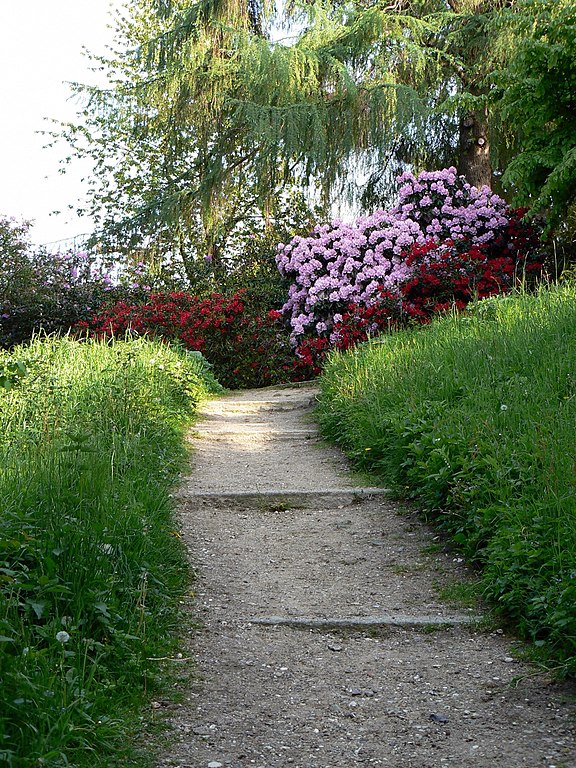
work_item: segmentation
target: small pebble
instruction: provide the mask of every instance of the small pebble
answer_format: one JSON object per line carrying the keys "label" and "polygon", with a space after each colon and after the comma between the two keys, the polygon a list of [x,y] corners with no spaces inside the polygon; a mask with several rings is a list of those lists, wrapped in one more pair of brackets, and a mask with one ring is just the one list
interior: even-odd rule
{"label": "small pebble", "polygon": [[221,763],[217,761],[212,761],[208,764],[207,768],[222,768],[222,763]]}

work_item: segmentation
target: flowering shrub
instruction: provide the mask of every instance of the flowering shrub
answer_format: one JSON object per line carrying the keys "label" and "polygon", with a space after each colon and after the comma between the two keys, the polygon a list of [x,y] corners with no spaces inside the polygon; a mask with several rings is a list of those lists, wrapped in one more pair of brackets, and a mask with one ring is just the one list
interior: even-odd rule
{"label": "flowering shrub", "polygon": [[87,319],[106,301],[129,297],[133,300],[143,298],[147,292],[141,264],[119,266],[97,256],[84,252],[49,253],[44,249],[33,250],[29,241],[29,223],[18,223],[0,215],[0,346],[6,348],[29,340],[35,332],[41,329],[47,332],[66,332],[80,320]]}
{"label": "flowering shrub", "polygon": [[[393,291],[380,287],[371,304],[367,306],[350,303],[342,313],[335,314],[331,336],[306,336],[298,345],[298,355],[318,373],[325,355],[331,348],[345,350],[370,337],[395,330],[410,322],[427,323],[434,315],[454,309],[463,310],[471,300],[481,299],[510,290],[520,276],[525,279],[540,272],[542,264],[537,250],[522,252],[509,239],[507,248],[502,250],[488,245],[472,246],[463,252],[461,244],[449,240],[438,243],[431,239],[423,244],[413,244],[407,253],[406,260],[411,276]],[[518,241],[526,248],[529,234],[513,220],[509,226],[517,232]]]}
{"label": "flowering shrub", "polygon": [[277,264],[281,274],[292,280],[287,301],[282,311],[290,316],[293,341],[297,342],[306,333],[329,336],[334,325],[350,303],[368,307],[374,300],[380,287],[395,288],[409,273],[402,257],[403,251],[422,236],[418,224],[409,219],[398,219],[389,212],[380,211],[370,216],[359,219],[354,226],[337,221],[329,225],[318,226],[309,237],[295,237],[290,243],[279,248]]}
{"label": "flowering shrub", "polygon": [[521,221],[525,211],[509,210],[504,200],[485,187],[479,190],[469,185],[453,168],[438,171],[422,173],[417,177],[408,172],[399,177],[399,200],[394,207],[357,220],[353,225],[336,221],[329,225],[316,227],[308,237],[299,237],[278,246],[277,265],[281,274],[292,281],[283,311],[291,326],[291,339],[303,361],[317,372],[329,348],[346,349],[370,336],[396,328],[408,322],[428,322],[433,314],[453,308],[462,309],[472,300],[509,290],[517,281],[542,270],[536,229]]}
{"label": "flowering shrub", "polygon": [[471,186],[462,176],[458,177],[455,167],[433,172],[423,172],[416,178],[410,171],[398,176],[399,190],[399,202],[390,212],[395,216],[401,218],[409,217],[419,225],[423,238],[462,240],[478,245],[493,241],[499,231],[507,225],[509,218],[506,202],[487,187],[479,189]]}
{"label": "flowering shrub", "polygon": [[384,332],[389,332],[397,329],[404,323],[402,302],[396,293],[380,288],[374,302],[369,306],[350,304],[345,312],[336,319],[331,336],[331,342],[336,349],[345,350],[366,339]]}
{"label": "flowering shrub", "polygon": [[229,298],[216,293],[203,300],[186,293],[152,294],[146,302],[138,304],[121,301],[103,309],[87,322],[79,322],[76,329],[101,337],[123,335],[128,332],[135,334],[148,334],[182,342],[187,349],[200,351],[213,366],[215,375],[224,386],[232,388],[265,386],[269,384],[308,379],[314,374],[305,360],[295,355],[279,311],[271,311],[261,316],[247,300],[245,291],[239,291]]}
{"label": "flowering shrub", "polygon": [[336,316],[330,337],[324,336],[305,336],[298,345],[297,354],[304,364],[311,369],[315,376],[320,374],[323,361],[327,353],[333,348],[343,351],[372,336],[398,329],[404,322],[402,303],[398,295],[381,287],[374,302],[369,306],[363,306],[359,304],[350,303],[344,311]]}
{"label": "flowering shrub", "polygon": [[520,277],[541,269],[542,264],[533,253],[528,254],[516,252],[513,247],[501,250],[482,245],[473,245],[463,251],[460,243],[447,240],[440,243],[431,241],[421,246],[416,244],[410,250],[405,261],[411,270],[411,277],[399,287],[403,310],[408,319],[426,322],[435,314],[454,308],[462,311],[471,300],[481,299],[510,290]]}
{"label": "flowering shrub", "polygon": [[412,173],[404,173],[397,179],[400,185],[398,204],[389,211],[381,210],[350,225],[339,221],[316,227],[308,237],[298,237],[278,247],[277,265],[282,275],[291,280],[288,299],[283,308],[290,321],[293,342],[299,345],[306,334],[331,338],[335,344],[342,335],[341,321],[351,305],[367,309],[378,303],[384,291],[401,294],[401,286],[414,277],[417,257],[407,258],[413,246],[433,249],[429,242],[437,244],[449,239],[451,248],[463,252],[472,247],[495,245],[500,249],[506,248],[511,237],[508,230],[512,217],[504,201],[486,187],[480,190],[470,186],[452,167],[441,171],[421,173],[417,178]]}

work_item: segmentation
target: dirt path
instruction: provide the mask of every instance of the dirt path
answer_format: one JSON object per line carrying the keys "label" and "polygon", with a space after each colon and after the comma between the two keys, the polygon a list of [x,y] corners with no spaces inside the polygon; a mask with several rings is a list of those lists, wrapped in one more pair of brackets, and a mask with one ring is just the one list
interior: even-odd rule
{"label": "dirt path", "polygon": [[198,676],[185,695],[185,703],[166,713],[176,734],[176,743],[158,765],[185,768],[347,768],[358,764],[402,768],[576,767],[574,686],[553,684],[514,658],[517,645],[500,631],[481,631],[466,611],[456,612],[438,599],[438,586],[465,574],[459,560],[434,548],[433,535],[377,490],[356,488],[342,455],[319,443],[310,413],[315,391],[309,387],[259,390],[232,395],[206,404],[196,439],[193,471],[180,490],[182,527],[199,577],[194,611],[203,628],[190,639]]}

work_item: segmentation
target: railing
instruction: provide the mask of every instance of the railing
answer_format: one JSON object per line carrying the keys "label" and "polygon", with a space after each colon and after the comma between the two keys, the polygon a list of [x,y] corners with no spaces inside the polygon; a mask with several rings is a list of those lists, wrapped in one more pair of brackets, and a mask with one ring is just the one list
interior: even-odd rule
{"label": "railing", "polygon": [[[42,244],[41,247],[52,253],[61,253],[74,252],[83,250],[87,250],[86,243],[91,234],[87,233],[83,233],[72,237],[48,242]],[[98,247],[91,247],[89,251],[97,253],[99,251]]]}

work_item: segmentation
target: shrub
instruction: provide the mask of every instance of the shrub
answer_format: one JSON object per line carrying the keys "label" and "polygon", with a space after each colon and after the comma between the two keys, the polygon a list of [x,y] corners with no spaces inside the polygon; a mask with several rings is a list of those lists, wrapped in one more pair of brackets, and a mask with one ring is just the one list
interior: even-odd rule
{"label": "shrub", "polygon": [[10,348],[31,338],[35,332],[66,332],[81,320],[86,320],[106,301],[129,297],[133,300],[144,298],[147,294],[142,266],[138,264],[119,266],[86,252],[48,253],[43,249],[33,250],[28,240],[28,224],[0,218],[0,317],[0,347]]}
{"label": "shrub", "polygon": [[290,243],[279,247],[277,262],[280,272],[292,281],[283,311],[289,317],[293,342],[298,342],[306,334],[329,336],[332,330],[335,314],[341,314],[350,303],[368,307],[376,296],[380,287],[394,288],[409,274],[402,257],[403,250],[416,242],[421,234],[417,224],[407,219],[398,221],[389,212],[381,211],[372,216],[361,219],[353,226],[338,221],[317,227],[310,236],[294,238]]}
{"label": "shrub", "polygon": [[455,167],[433,172],[423,172],[416,178],[410,171],[398,176],[399,192],[399,202],[390,212],[399,219],[408,218],[417,223],[423,236],[427,238],[432,237],[439,241],[448,239],[461,240],[479,245],[492,242],[509,221],[509,212],[506,202],[487,187],[478,189],[470,185],[463,176],[458,177]]}
{"label": "shrub", "polygon": [[297,342],[307,333],[321,336],[330,334],[334,324],[334,314],[340,314],[351,303],[367,308],[377,301],[380,289],[395,290],[411,276],[412,271],[406,257],[411,246],[433,240],[437,243],[447,239],[477,246],[496,241],[508,225],[510,218],[505,201],[485,188],[477,191],[451,168],[435,172],[424,172],[417,178],[411,173],[402,174],[398,179],[400,186],[398,204],[389,211],[381,210],[350,225],[338,221],[318,227],[307,237],[297,237],[287,244],[278,246],[277,264],[281,274],[292,281],[283,311],[290,317],[293,340]]}
{"label": "shrub", "polygon": [[[466,246],[465,242],[448,240],[439,243],[429,241],[423,245],[413,245],[405,258],[412,275],[398,287],[405,316],[412,320],[427,322],[433,315],[455,308],[462,311],[471,300],[484,298],[509,291],[521,281],[525,283],[542,270],[542,262],[537,250],[515,245],[504,233],[499,238],[499,244]],[[508,226],[517,226],[516,220],[511,219]]]}
{"label": "shrub", "polygon": [[144,252],[102,255],[81,250],[51,253],[42,248],[34,250],[29,241],[29,226],[27,222],[20,223],[0,216],[0,347],[9,348],[28,340],[38,331],[65,333],[80,321],[87,321],[103,305],[122,301],[143,303],[152,290],[173,290],[183,282],[178,272],[178,263],[173,260],[152,258]]}
{"label": "shrub", "polygon": [[[409,172],[399,176],[399,200],[396,206],[359,219],[352,225],[338,221],[315,228],[309,237],[298,237],[278,247],[277,264],[281,274],[292,281],[283,311],[291,326],[291,338],[304,360],[317,366],[329,347],[345,348],[367,336],[409,321],[426,322],[433,313],[453,307],[462,308],[470,299],[508,290],[528,271],[541,269],[536,231],[520,219],[524,212],[509,210],[504,200],[485,188],[477,190],[451,169],[421,173],[417,178]],[[330,340],[314,343],[307,337]]]}
{"label": "shrub", "polygon": [[279,311],[270,311],[260,316],[244,291],[239,291],[229,298],[217,293],[201,300],[187,293],[152,294],[147,302],[142,304],[119,302],[105,308],[89,321],[79,323],[77,329],[99,336],[121,336],[128,332],[139,335],[148,334],[182,342],[186,348],[202,352],[212,365],[216,376],[223,385],[232,388],[265,386],[271,384],[311,378],[313,372],[306,362],[295,355]]}

